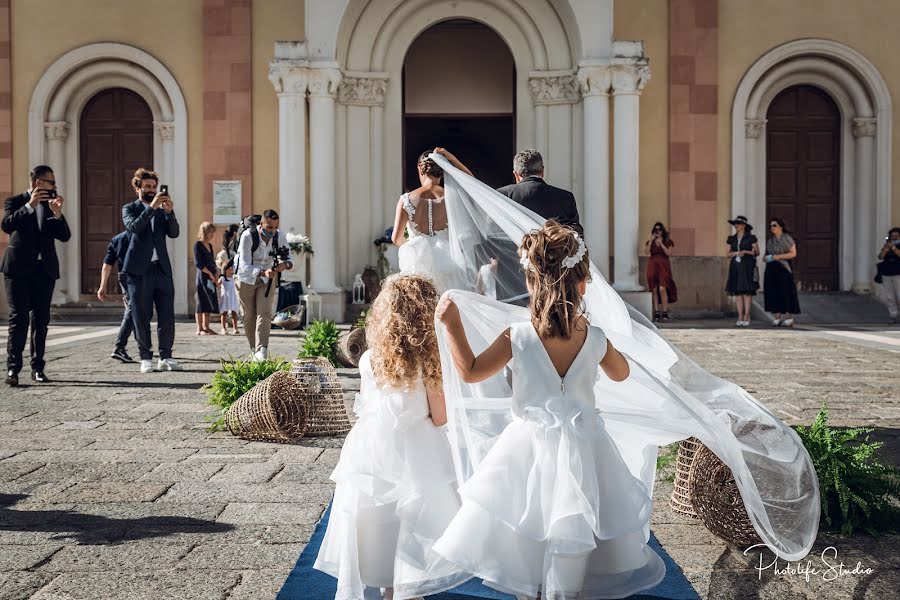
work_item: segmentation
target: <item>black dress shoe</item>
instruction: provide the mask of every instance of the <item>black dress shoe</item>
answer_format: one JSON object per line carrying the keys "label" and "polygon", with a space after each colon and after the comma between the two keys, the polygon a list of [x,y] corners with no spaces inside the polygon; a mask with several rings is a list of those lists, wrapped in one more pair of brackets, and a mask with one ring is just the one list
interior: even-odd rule
{"label": "black dress shoe", "polygon": [[5,382],[6,384],[12,387],[18,386],[19,382],[17,373],[12,370],[9,370]]}
{"label": "black dress shoe", "polygon": [[33,371],[31,375],[32,380],[36,382],[43,383],[49,383],[50,379],[45,375],[43,371]]}

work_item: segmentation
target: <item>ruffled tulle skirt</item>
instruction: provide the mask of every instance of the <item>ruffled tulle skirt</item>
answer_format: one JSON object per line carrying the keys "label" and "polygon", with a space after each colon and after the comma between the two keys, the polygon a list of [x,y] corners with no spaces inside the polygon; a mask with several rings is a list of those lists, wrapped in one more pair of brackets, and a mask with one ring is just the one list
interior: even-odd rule
{"label": "ruffled tulle skirt", "polygon": [[579,415],[563,422],[549,425],[538,420],[516,419],[506,428],[473,475],[460,490],[462,507],[434,548],[435,552],[503,592],[535,597],[540,589],[543,599],[620,598],[654,587],[663,579],[666,569],[660,557],[646,544],[653,503],[643,483],[632,476],[597,415]]}
{"label": "ruffled tulle skirt", "polygon": [[396,600],[437,593],[452,588],[469,579],[469,575],[434,553],[431,548],[460,507],[446,435],[426,417],[398,423],[389,417],[363,416],[347,437],[338,464],[331,477],[337,484],[328,527],[314,567],[339,579],[335,600],[362,600],[366,585],[377,588],[393,587]]}
{"label": "ruffled tulle skirt", "polygon": [[466,289],[465,282],[462,278],[460,269],[452,259],[449,239],[445,231],[434,236],[418,235],[411,238],[398,249],[398,260],[400,272],[410,274],[417,274],[431,278],[441,293],[449,289]]}

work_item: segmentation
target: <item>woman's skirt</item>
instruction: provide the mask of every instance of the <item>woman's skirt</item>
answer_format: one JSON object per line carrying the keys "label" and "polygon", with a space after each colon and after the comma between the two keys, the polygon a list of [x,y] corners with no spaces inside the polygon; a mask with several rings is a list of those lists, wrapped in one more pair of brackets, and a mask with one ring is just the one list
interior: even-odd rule
{"label": "woman's skirt", "polygon": [[756,261],[755,257],[746,256],[741,258],[740,262],[736,262],[736,257],[731,259],[726,287],[726,291],[730,296],[743,295],[755,295],[760,286],[756,274]]}
{"label": "woman's skirt", "polygon": [[197,304],[196,313],[219,313],[217,291],[215,285],[203,272],[198,270],[196,279],[197,295]]}
{"label": "woman's skirt", "polygon": [[799,304],[797,290],[793,274],[777,260],[767,264],[764,279],[764,291],[765,311],[773,313],[799,314],[801,310]]}
{"label": "woman's skirt", "polygon": [[647,267],[647,276],[648,286],[652,292],[657,293],[657,288],[665,288],[669,304],[676,303],[678,298],[677,293],[677,288],[672,275],[670,260],[666,256],[658,255],[652,255],[649,259]]}

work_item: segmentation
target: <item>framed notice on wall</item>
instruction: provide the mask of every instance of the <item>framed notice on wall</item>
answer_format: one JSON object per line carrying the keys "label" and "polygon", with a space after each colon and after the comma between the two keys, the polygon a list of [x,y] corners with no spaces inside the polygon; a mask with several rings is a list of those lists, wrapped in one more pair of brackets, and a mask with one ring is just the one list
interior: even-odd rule
{"label": "framed notice on wall", "polygon": [[213,182],[213,222],[217,224],[226,224],[239,223],[241,219],[242,198],[241,181],[225,181],[219,180]]}

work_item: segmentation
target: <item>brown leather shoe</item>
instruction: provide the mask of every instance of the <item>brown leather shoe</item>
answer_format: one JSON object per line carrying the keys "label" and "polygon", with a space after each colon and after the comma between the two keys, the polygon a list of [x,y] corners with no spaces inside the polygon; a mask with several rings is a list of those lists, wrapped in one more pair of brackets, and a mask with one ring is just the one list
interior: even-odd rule
{"label": "brown leather shoe", "polygon": [[13,370],[9,370],[6,378],[5,382],[8,386],[15,387],[19,385],[18,375]]}

